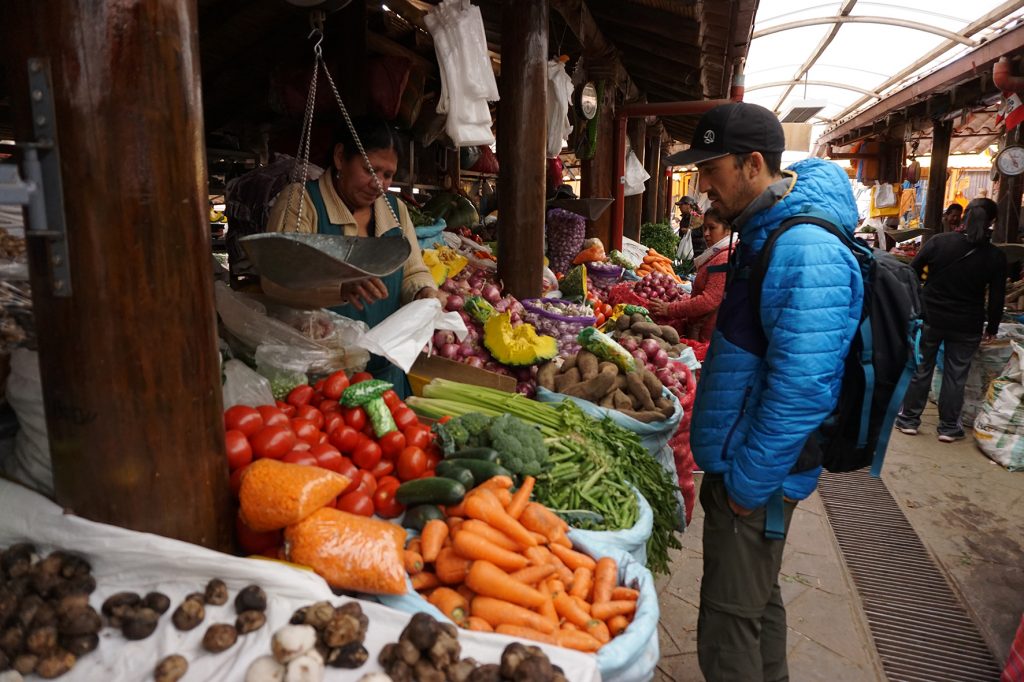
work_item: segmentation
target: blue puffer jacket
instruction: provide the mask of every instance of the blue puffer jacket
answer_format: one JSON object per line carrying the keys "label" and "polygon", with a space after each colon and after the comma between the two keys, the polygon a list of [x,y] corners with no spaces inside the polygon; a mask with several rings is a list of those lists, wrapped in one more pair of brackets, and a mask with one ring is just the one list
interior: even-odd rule
{"label": "blue puffer jacket", "polygon": [[[814,492],[821,466],[791,474],[804,444],[837,404],[845,358],[859,323],[864,288],[857,262],[847,247],[825,230],[813,225],[798,225],[785,232],[775,244],[761,292],[762,334],[749,303],[748,279],[733,278],[726,293],[697,390],[690,444],[697,464],[707,472],[723,474],[731,498],[741,507],[760,508],[780,486],[787,497],[800,500]],[[859,216],[846,174],[834,163],[812,158],[792,165],[737,221],[740,236],[739,265],[752,265],[768,235],[784,220],[796,214],[816,214],[852,233]]]}

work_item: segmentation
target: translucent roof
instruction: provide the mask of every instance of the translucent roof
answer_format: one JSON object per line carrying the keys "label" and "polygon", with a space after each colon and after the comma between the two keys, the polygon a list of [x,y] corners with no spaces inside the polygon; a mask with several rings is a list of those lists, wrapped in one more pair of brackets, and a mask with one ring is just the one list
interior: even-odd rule
{"label": "translucent roof", "polygon": [[825,106],[809,122],[816,124],[813,139],[820,133],[909,84],[1011,26],[1017,26],[1024,16],[1024,3],[993,0],[903,0],[899,3],[840,0],[829,2],[810,0],[760,0],[746,66],[746,101],[760,104],[782,115],[802,100],[817,100]]}

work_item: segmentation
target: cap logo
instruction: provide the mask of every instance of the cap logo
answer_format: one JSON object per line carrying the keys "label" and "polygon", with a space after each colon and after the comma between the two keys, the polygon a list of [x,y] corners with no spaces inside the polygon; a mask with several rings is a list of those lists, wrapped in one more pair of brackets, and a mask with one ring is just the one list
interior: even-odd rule
{"label": "cap logo", "polygon": [[704,144],[710,144],[714,143],[715,139],[715,134],[714,130],[710,129],[705,132],[703,136],[703,140]]}

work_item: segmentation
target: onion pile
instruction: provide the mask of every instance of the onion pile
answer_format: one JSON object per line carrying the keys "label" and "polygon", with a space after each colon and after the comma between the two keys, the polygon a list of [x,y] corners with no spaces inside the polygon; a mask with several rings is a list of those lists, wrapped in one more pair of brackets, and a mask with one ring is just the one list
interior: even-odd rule
{"label": "onion pile", "polygon": [[550,269],[557,273],[565,273],[571,265],[572,261],[581,249],[585,238],[585,219],[581,216],[563,209],[554,208],[547,211],[546,226],[546,243]]}
{"label": "onion pile", "polygon": [[644,277],[634,285],[634,292],[643,297],[649,299],[671,302],[681,300],[685,296],[677,281],[669,275],[661,273],[653,273]]}
{"label": "onion pile", "polygon": [[580,331],[596,322],[592,309],[588,306],[558,299],[526,299],[523,304],[526,310],[526,321],[532,324],[540,334],[554,337],[558,343],[559,353],[564,356],[579,351],[580,347],[577,338]]}

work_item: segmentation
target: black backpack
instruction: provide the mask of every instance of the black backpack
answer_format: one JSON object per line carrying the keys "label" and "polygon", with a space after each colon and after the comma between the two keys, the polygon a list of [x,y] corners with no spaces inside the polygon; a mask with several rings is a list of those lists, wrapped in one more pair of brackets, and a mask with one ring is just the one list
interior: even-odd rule
{"label": "black backpack", "polygon": [[[874,250],[862,240],[853,238],[827,220],[813,215],[798,215],[785,220],[767,239],[750,273],[750,293],[753,310],[759,325],[761,289],[775,242],[790,228],[799,224],[814,224],[834,235],[851,250],[861,268],[864,285],[864,302],[860,325],[847,357],[837,406],[809,442],[811,453],[806,446],[801,461],[808,455],[832,472],[847,472],[870,466],[872,476],[879,476],[896,415],[919,360],[919,344],[922,324],[918,277],[914,269],[884,251]],[[802,469],[799,460],[795,470]]]}

